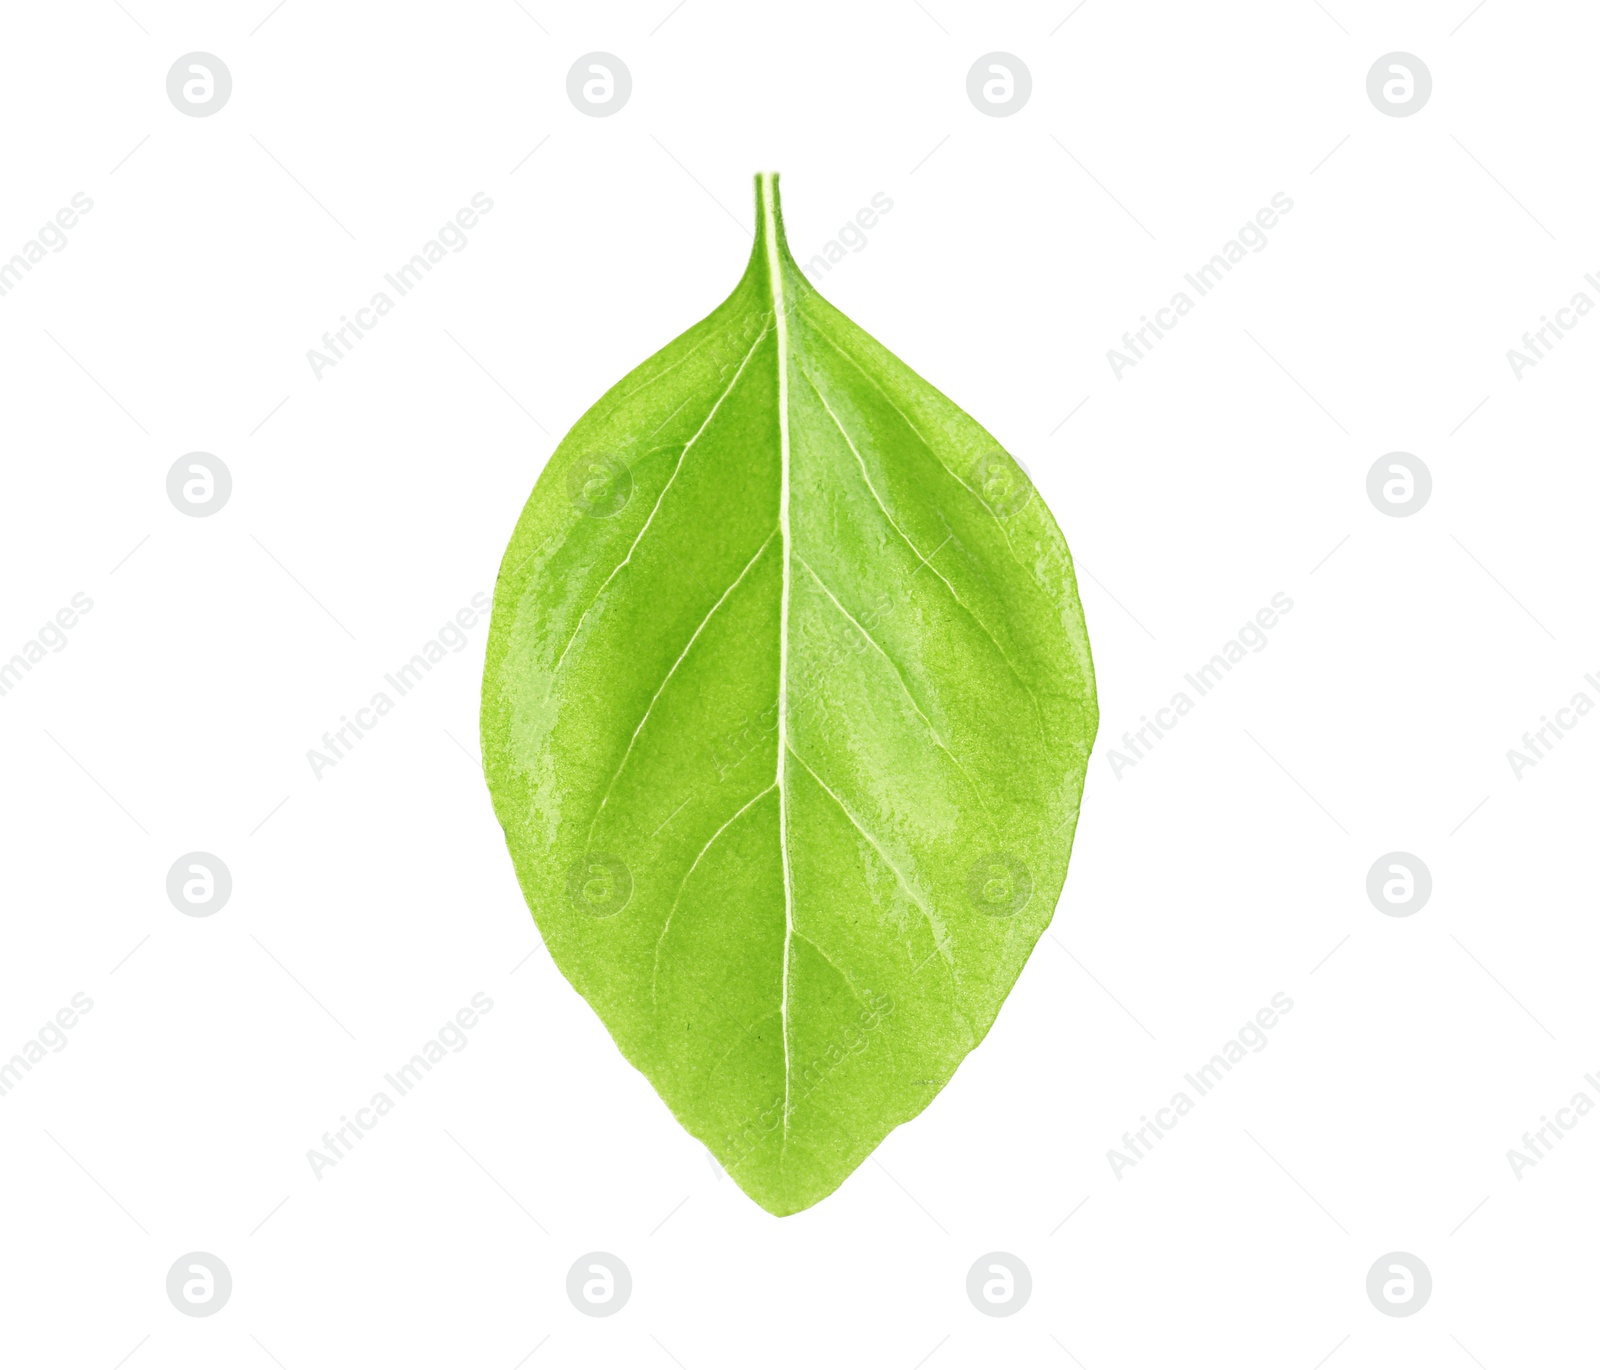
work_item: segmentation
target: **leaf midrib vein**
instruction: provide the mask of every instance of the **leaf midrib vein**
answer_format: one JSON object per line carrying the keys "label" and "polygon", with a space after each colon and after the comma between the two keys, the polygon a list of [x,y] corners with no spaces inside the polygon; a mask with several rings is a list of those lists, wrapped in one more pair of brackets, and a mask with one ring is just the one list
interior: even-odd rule
{"label": "leaf midrib vein", "polygon": [[783,547],[782,582],[779,629],[780,656],[777,695],[778,728],[774,782],[778,790],[780,851],[784,894],[785,929],[782,958],[780,1011],[784,1068],[784,1092],[780,1165],[786,1152],[790,1128],[792,1067],[790,1045],[790,968],[794,930],[793,890],[787,839],[788,814],[786,777],[788,644],[791,586],[790,468],[791,452],[788,383],[788,322],[783,281],[774,173],[762,176],[761,206],[767,254],[768,283],[776,332],[776,348],[780,461],[779,528]]}

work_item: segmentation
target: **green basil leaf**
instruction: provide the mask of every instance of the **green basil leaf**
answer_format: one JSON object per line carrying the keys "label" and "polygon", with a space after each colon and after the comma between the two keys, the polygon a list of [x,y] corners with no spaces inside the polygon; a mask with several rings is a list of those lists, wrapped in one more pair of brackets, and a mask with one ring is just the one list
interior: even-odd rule
{"label": "green basil leaf", "polygon": [[758,233],[743,279],[720,307],[617,384],[570,431],[539,478],[508,546],[496,587],[484,682],[482,728],[486,776],[523,891],[554,961],[675,1114],[758,1204],[779,1215],[804,1209],[832,1192],[893,1128],[919,1114],[988,1031],[1061,895],[1097,715],[1090,652],[1068,548],[1050,512],[1014,461],[978,424],[819,296],[786,248],[774,174],[757,177]]}

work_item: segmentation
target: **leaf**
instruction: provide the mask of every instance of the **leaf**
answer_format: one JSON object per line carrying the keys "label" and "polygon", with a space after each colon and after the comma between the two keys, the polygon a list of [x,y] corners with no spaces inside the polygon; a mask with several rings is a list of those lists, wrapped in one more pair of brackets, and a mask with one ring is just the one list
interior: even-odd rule
{"label": "leaf", "polygon": [[743,279],[720,307],[613,387],[571,430],[541,474],[508,546],[497,583],[484,680],[482,731],[486,776],[524,894],[555,962],[676,1115],[756,1201],[777,1215],[797,1212],[831,1193],[893,1128],[922,1111],[988,1030],[1060,897],[1097,717],[1091,660],[1069,552],[1052,516],[1018,466],[980,426],[821,298],[788,252],[774,174],[757,177],[758,234]]}

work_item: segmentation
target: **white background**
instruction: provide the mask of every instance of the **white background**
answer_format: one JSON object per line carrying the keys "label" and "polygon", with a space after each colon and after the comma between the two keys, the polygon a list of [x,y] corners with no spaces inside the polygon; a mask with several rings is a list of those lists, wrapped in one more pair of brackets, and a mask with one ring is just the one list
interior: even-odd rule
{"label": "white background", "polygon": [[[0,256],[10,256],[79,191],[95,208],[0,303],[5,448],[0,658],[82,591],[95,607],[0,703],[5,939],[0,968],[0,1058],[82,992],[95,1007],[0,1103],[2,1359],[31,1367],[548,1366],[1304,1366],[1572,1364],[1591,1347],[1598,1121],[1586,1120],[1518,1179],[1505,1154],[1598,1071],[1592,776],[1600,719],[1591,716],[1518,780],[1505,753],[1600,671],[1593,598],[1595,320],[1517,380],[1505,353],[1600,271],[1593,147],[1600,20],[1583,4],[1278,0],[1233,4],[686,3],[393,5],[91,3],[6,7]],[[678,1126],[539,947],[478,770],[476,719],[484,624],[337,767],[315,778],[305,753],[492,580],[518,511],[554,442],[608,386],[720,301],[748,253],[753,171],[781,169],[791,241],[805,261],[880,190],[894,208],[822,285],[840,308],[983,422],[1031,471],[1078,557],[1103,723],[1063,903],[992,1032],[933,1105],[815,1209],[780,1221],[757,1209]],[[320,1180],[305,1156],[477,991],[494,1000],[469,1042]],[[320,380],[305,353],[481,190],[495,205],[454,254]],[[1107,753],[1278,591],[1295,603],[1271,636],[1138,765],[1117,775]],[[1295,1009],[1144,1161],[1116,1176],[1105,1154],[1279,991]],[[1281,190],[1295,207],[1224,283],[1119,380],[1105,354]],[[564,1293],[567,1268],[593,1249],[627,1262],[635,1292],[617,1317],[582,1317]],[[1014,1318],[984,1318],[965,1297],[967,1268],[996,1249],[1028,1264],[1034,1295]],[[227,1262],[234,1294],[216,1317],[181,1317],[163,1289],[169,1265],[194,1250]],[[1398,848],[1432,869],[1433,898],[1412,918],[1383,917],[1364,893],[1371,863]],[[1435,1290],[1416,1317],[1382,1317],[1364,1293],[1367,1268],[1396,1249],[1427,1263]],[[181,917],[164,893],[173,860],[202,849],[228,864],[234,894],[211,918]],[[198,449],[223,458],[234,493],[215,517],[184,518],[164,492],[174,459]],[[1368,467],[1395,449],[1423,458],[1435,488],[1419,515],[1387,518],[1366,497]],[[627,62],[634,94],[614,117],[586,118],[566,97],[567,68],[596,49]],[[968,67],[996,49],[1028,64],[1033,96],[1014,117],[986,118],[966,97]],[[193,50],[220,56],[235,84],[220,113],[191,119],[167,100],[167,69]],[[1435,83],[1425,109],[1392,119],[1367,99],[1368,67],[1396,49],[1420,56]]]}

